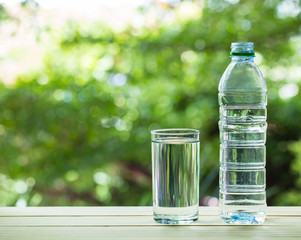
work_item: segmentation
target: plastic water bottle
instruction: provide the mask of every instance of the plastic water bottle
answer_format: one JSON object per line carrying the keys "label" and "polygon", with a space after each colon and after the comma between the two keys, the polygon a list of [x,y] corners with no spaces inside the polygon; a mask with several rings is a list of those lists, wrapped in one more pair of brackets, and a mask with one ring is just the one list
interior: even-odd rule
{"label": "plastic water bottle", "polygon": [[219,124],[221,146],[220,144],[219,207],[220,217],[227,223],[234,224],[259,224],[263,223],[265,219],[266,201],[266,194],[265,190],[266,184],[265,176],[266,152],[265,144],[266,140],[266,132],[267,124],[266,119],[267,89],[265,81],[260,71],[253,60],[255,56],[253,42],[239,42],[231,44],[231,55],[232,61],[227,68],[220,81],[219,90],[220,119]]}

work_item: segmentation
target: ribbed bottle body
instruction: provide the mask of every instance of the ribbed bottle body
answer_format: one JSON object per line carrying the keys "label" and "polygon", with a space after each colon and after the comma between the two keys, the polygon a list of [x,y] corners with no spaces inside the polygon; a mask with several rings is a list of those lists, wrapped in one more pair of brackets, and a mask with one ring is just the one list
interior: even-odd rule
{"label": "ribbed bottle body", "polygon": [[265,167],[266,163],[266,147],[265,149],[267,121],[266,120],[266,92],[219,92],[220,114],[220,119],[219,123],[221,144],[220,147],[220,189],[219,200],[220,214],[225,221],[231,223],[248,223],[253,224],[262,223],[265,217],[266,199],[265,195],[266,181],[265,177],[266,175]]}

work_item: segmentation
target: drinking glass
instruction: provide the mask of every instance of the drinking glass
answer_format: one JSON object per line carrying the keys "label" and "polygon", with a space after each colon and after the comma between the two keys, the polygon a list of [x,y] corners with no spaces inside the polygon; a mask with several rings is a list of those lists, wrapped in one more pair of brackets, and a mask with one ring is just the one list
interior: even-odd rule
{"label": "drinking glass", "polygon": [[153,194],[153,204],[154,218],[157,222],[167,224],[179,224],[190,223],[198,219],[199,205],[199,131],[192,129],[163,129],[151,131],[152,147],[152,172]]}

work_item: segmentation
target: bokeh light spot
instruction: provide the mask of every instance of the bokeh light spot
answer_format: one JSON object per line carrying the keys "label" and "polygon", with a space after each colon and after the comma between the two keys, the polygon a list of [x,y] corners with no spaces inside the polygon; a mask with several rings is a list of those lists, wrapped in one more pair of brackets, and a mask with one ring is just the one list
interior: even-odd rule
{"label": "bokeh light spot", "polygon": [[76,181],[79,177],[79,173],[78,172],[73,170],[69,170],[65,175],[66,180],[70,182]]}
{"label": "bokeh light spot", "polygon": [[109,76],[108,80],[110,85],[116,86],[119,87],[124,85],[125,83],[126,85],[127,80],[127,76],[125,74],[121,73],[116,73],[118,74],[113,74],[109,75]]}
{"label": "bokeh light spot", "polygon": [[111,182],[111,178],[107,173],[100,171],[96,172],[93,176],[94,182],[98,184],[105,185],[109,184]]}
{"label": "bokeh light spot", "polygon": [[15,185],[15,191],[20,194],[24,194],[23,193],[27,192],[28,188],[27,184],[23,181],[20,181],[20,180],[16,182]]}
{"label": "bokeh light spot", "polygon": [[26,207],[27,206],[27,202],[26,199],[22,198],[19,198],[16,203],[16,207]]}
{"label": "bokeh light spot", "polygon": [[294,97],[298,94],[299,90],[299,87],[295,84],[287,84],[283,86],[282,86],[279,91],[279,96],[283,99],[288,99]]}

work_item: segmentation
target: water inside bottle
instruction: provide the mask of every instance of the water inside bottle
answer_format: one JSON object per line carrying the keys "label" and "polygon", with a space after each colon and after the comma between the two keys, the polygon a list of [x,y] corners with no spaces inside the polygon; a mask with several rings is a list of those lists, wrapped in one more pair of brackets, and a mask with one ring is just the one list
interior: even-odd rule
{"label": "water inside bottle", "polygon": [[219,124],[221,145],[220,150],[220,185],[219,204],[220,214],[223,220],[228,223],[241,224],[259,224],[264,222],[265,218],[266,199],[265,190],[265,172],[266,152],[265,148],[266,136],[266,111],[265,107],[266,97],[266,92],[243,94],[235,92],[226,93],[222,92],[219,96],[221,105],[220,110],[220,120]]}

